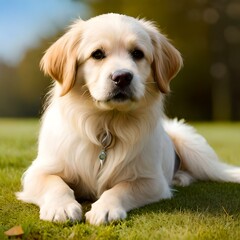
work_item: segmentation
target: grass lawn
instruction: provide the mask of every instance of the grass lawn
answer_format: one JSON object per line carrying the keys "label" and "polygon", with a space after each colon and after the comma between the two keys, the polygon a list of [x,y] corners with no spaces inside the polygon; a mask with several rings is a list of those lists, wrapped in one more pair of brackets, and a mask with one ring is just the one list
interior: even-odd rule
{"label": "grass lawn", "polygon": [[[166,200],[138,209],[131,211],[125,221],[113,223],[109,225],[96,227],[83,222],[73,224],[69,222],[62,224],[39,221],[39,209],[34,205],[24,203],[17,200],[13,193],[20,190],[20,179],[23,172],[31,162],[36,155],[37,143],[37,137],[39,124],[37,120],[22,120],[0,119],[0,239],[8,239],[4,234],[4,232],[14,226],[21,225],[24,231],[22,239],[105,239],[135,239],[162,239],[166,240],[171,239],[207,239],[211,240],[216,239],[240,239],[240,185],[229,183],[221,183],[199,182],[185,188],[178,187],[174,193],[175,197],[170,200]],[[194,123],[195,127],[206,137],[222,159],[233,164],[240,165],[240,123]],[[88,210],[90,206],[89,203],[83,203],[84,212]]]}

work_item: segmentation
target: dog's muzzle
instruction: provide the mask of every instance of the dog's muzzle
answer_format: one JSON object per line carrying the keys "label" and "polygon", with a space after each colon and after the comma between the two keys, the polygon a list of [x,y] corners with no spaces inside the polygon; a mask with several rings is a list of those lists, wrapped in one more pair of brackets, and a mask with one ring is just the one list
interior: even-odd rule
{"label": "dog's muzzle", "polygon": [[113,90],[109,95],[108,101],[122,102],[128,100],[133,100],[133,94],[131,88],[131,83],[133,78],[133,74],[131,71],[124,69],[123,69],[115,71],[112,75],[111,73],[111,79],[114,84]]}

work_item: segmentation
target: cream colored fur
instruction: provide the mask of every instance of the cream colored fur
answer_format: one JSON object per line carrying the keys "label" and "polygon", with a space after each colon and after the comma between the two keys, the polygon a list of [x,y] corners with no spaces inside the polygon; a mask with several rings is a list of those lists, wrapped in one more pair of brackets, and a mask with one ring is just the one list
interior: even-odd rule
{"label": "cream colored fur", "polygon": [[[55,83],[50,93],[45,112],[42,118],[42,123],[39,139],[38,156],[24,174],[22,182],[23,186],[22,192],[17,193],[18,198],[26,202],[37,204],[40,208],[40,219],[51,221],[82,220],[81,204],[75,199],[86,198],[94,200],[91,210],[86,213],[86,220],[92,224],[100,224],[125,218],[129,210],[172,196],[171,187],[172,182],[182,185],[187,185],[195,179],[240,182],[240,170],[219,162],[216,155],[203,138],[190,127],[181,122],[165,120],[163,111],[164,97],[169,91],[170,80],[176,75],[182,64],[182,59],[179,53],[166,38],[157,29],[152,22],[116,14],[105,14],[86,21],[78,20],[70,27],[69,31],[51,46],[46,52],[41,62],[42,70],[54,79]],[[131,83],[127,88],[130,97],[120,101],[112,97],[116,87],[111,78],[113,73],[123,69],[129,71],[133,76]],[[107,152],[107,159],[101,169],[98,156],[102,148],[100,136],[105,132],[111,133],[113,140]],[[174,169],[175,149],[179,154],[185,167],[174,176]],[[98,48],[106,54],[103,59],[95,59],[92,55]],[[134,59],[132,52],[137,49],[142,51],[145,55],[140,59]]]}

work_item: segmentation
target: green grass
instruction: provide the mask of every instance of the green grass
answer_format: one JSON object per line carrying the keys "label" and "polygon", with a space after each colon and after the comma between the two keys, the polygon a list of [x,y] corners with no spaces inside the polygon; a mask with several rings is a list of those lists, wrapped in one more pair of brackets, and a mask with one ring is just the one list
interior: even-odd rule
{"label": "green grass", "polygon": [[[109,225],[96,227],[85,223],[77,223],[73,224],[69,222],[61,224],[39,221],[39,209],[34,205],[24,203],[16,200],[14,193],[20,189],[20,179],[23,172],[36,156],[38,128],[39,124],[37,120],[22,120],[0,119],[0,239],[7,239],[3,232],[14,226],[19,225],[23,226],[24,234],[22,239],[85,239],[135,239],[210,239],[240,239],[240,184],[199,182],[185,188],[176,187],[175,197],[170,200],[166,200],[138,209],[131,211],[125,221],[113,223]],[[220,157],[227,162],[240,165],[240,123],[195,123],[196,128],[205,136],[216,150]],[[83,208],[85,213],[89,207],[89,203],[84,203]]]}

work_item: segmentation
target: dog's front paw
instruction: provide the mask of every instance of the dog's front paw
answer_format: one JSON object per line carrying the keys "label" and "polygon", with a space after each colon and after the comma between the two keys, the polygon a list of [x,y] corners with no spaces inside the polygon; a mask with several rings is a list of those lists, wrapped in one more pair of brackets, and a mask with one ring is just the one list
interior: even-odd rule
{"label": "dog's front paw", "polygon": [[64,222],[68,220],[73,221],[80,221],[82,217],[82,212],[81,205],[75,200],[73,200],[68,202],[62,203],[61,202],[55,203],[45,204],[41,206],[40,211],[40,219],[48,221],[60,222]]}
{"label": "dog's front paw", "polygon": [[118,220],[125,219],[127,215],[126,211],[120,206],[113,206],[113,205],[101,202],[101,200],[99,200],[93,204],[92,203],[92,207],[90,211],[86,213],[86,222],[87,220],[90,224],[97,225],[109,223],[109,222]]}

